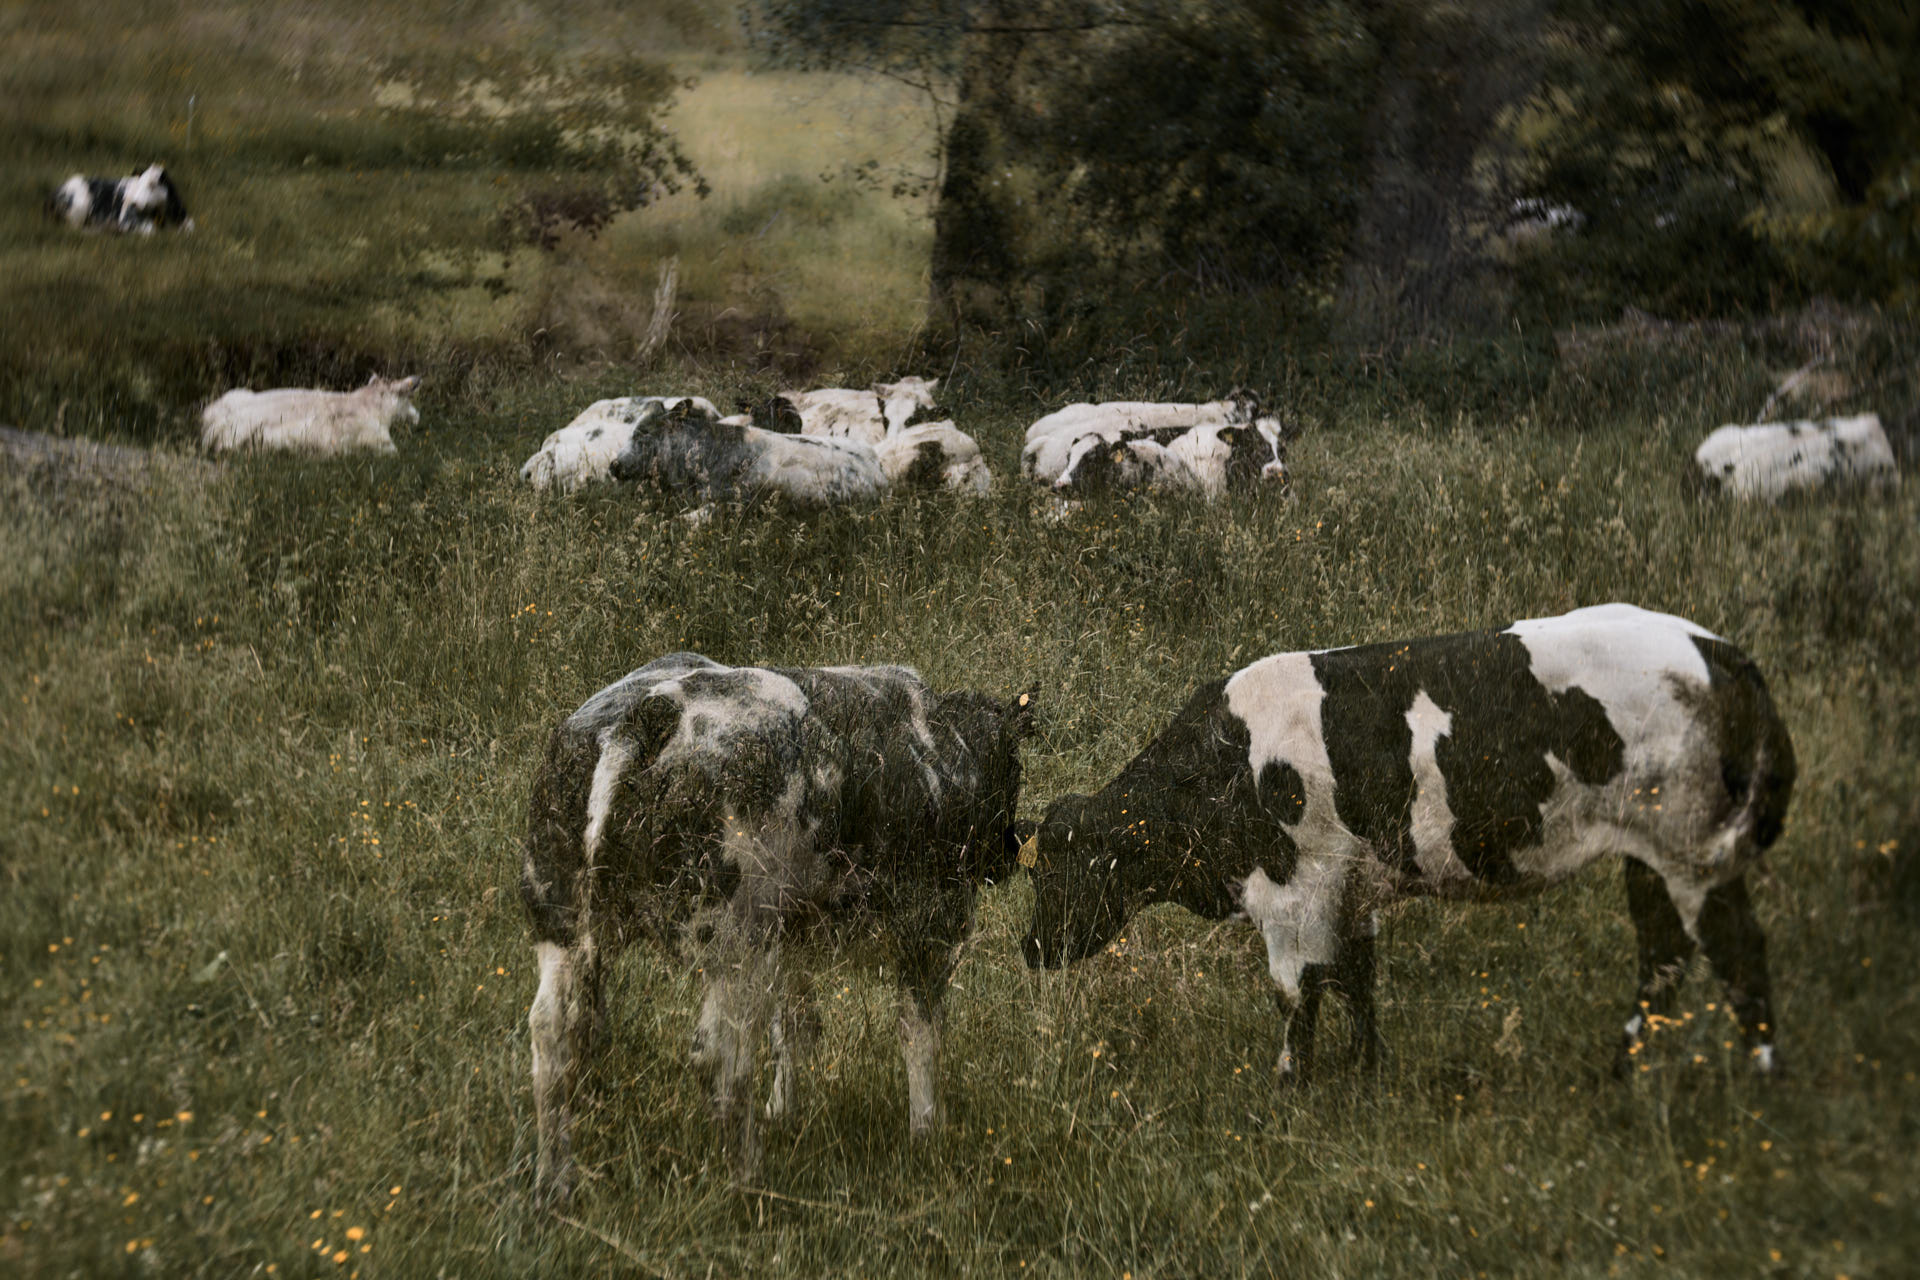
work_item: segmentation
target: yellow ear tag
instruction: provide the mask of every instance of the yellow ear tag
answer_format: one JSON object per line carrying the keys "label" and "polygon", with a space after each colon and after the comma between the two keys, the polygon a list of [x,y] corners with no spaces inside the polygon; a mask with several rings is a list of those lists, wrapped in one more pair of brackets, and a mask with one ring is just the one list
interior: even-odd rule
{"label": "yellow ear tag", "polygon": [[1038,856],[1038,838],[1037,833],[1029,838],[1021,845],[1018,855],[1018,864],[1024,868],[1031,869],[1037,864]]}

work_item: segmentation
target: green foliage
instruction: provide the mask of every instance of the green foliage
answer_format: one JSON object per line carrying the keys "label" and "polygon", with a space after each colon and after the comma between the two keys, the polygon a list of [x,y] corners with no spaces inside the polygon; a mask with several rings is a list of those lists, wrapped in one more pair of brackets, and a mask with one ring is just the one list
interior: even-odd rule
{"label": "green foliage", "polygon": [[[1539,189],[1572,203],[1588,215],[1585,243],[1553,254],[1533,280],[1536,296],[1592,314],[1626,302],[1663,311],[1696,314],[1745,310],[1823,290],[1888,301],[1912,295],[1916,243],[1910,177],[1920,151],[1920,113],[1914,88],[1920,72],[1920,17],[1898,0],[1793,3],[1788,0],[1719,0],[1706,4],[1638,0],[1622,5],[1565,4],[1567,30],[1537,105],[1553,123],[1532,155]],[[1803,155],[1817,168],[1821,190],[1789,197],[1782,188],[1785,166]]]}

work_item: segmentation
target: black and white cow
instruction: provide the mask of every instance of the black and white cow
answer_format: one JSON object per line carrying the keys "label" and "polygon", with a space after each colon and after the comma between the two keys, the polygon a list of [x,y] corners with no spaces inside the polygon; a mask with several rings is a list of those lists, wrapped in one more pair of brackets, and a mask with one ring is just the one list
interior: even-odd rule
{"label": "black and white cow", "polygon": [[1056,494],[1070,498],[1098,493],[1137,490],[1170,493],[1194,493],[1210,498],[1253,491],[1268,484],[1285,491],[1290,479],[1285,459],[1289,434],[1270,418],[1246,423],[1200,425],[1114,439],[1101,432],[1082,436],[1070,449],[1065,467],[1051,485]]}
{"label": "black and white cow", "polygon": [[938,1119],[936,1078],[944,993],[959,943],[970,929],[977,886],[1010,873],[1018,848],[1013,826],[1021,782],[1019,744],[1032,732],[1033,693],[1004,701],[973,692],[936,693],[911,669],[893,666],[799,669],[732,668],[686,652],[653,661],[592,696],[554,730],[532,792],[521,884],[541,975],[530,1018],[539,1137],[537,1183],[543,1199],[565,1199],[571,1179],[569,1124],[573,1087],[601,1017],[603,972],[622,946],[647,936],[677,952],[706,976],[705,998],[693,1040],[695,1061],[712,1071],[715,1115],[740,1167],[753,1166],[758,1142],[752,1093],[758,1044],[770,1036],[777,1066],[769,1115],[790,1104],[795,1054],[803,1050],[812,1011],[785,971],[793,952],[820,934],[876,938],[901,988],[899,1028],[908,1071],[910,1129],[922,1134]]}
{"label": "black and white cow", "polygon": [[1058,800],[1020,856],[1035,882],[1034,925],[1024,944],[1029,965],[1051,967],[1095,953],[1141,907],[1172,900],[1208,918],[1246,918],[1262,933],[1284,1023],[1279,1071],[1308,1075],[1319,999],[1329,986],[1351,1002],[1358,1055],[1373,1058],[1374,912],[1401,896],[1495,899],[1537,892],[1606,855],[1624,858],[1628,905],[1639,934],[1639,991],[1619,1063],[1623,1067],[1653,1014],[1666,1015],[1689,956],[1702,947],[1725,984],[1758,1069],[1776,1066],[1764,940],[1749,903],[1743,875],[1779,836],[1796,770],[1791,742],[1755,666],[1733,645],[1680,618],[1614,603],[1470,634],[1271,656],[1198,689],[1172,723],[1099,794]]}
{"label": "black and white cow", "polygon": [[48,203],[48,213],[74,227],[96,227],[150,235],[159,227],[176,226],[185,232],[194,229],[193,220],[188,216],[177,186],[158,163],[125,178],[92,178],[75,173],[56,189]]}
{"label": "black and white cow", "polygon": [[910,375],[890,383],[876,382],[867,390],[835,388],[778,392],[773,404],[754,407],[755,424],[779,430],[795,430],[805,435],[853,440],[873,446],[908,425],[916,415],[932,409],[939,380]]}
{"label": "black and white cow", "polygon": [[521,477],[540,489],[556,484],[572,489],[601,478],[644,486],[701,505],[719,501],[751,501],[775,496],[804,509],[875,498],[886,490],[886,477],[872,448],[854,441],[777,433],[721,419],[710,403],[697,397],[663,398],[646,397],[598,403],[548,440],[521,469]]}
{"label": "black and white cow", "polygon": [[1820,420],[1721,426],[1696,448],[1695,465],[1703,488],[1740,497],[1778,500],[1794,492],[1813,490],[1828,485],[1885,489],[1898,485],[1900,476],[1894,456],[1878,414],[1869,414]]}
{"label": "black and white cow", "polygon": [[890,432],[874,449],[890,485],[896,488],[943,488],[981,496],[991,491],[992,477],[976,441],[949,421],[919,423]]}

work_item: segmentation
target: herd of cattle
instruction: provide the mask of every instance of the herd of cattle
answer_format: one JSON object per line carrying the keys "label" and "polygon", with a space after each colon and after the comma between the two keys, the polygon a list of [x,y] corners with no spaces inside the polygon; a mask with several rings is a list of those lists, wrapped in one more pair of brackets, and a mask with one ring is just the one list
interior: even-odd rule
{"label": "herd of cattle", "polygon": [[[1692,954],[1702,950],[1724,984],[1756,1070],[1777,1070],[1765,944],[1744,881],[1780,833],[1796,773],[1792,742],[1755,665],[1732,644],[1683,619],[1616,603],[1459,635],[1272,656],[1199,685],[1158,735],[1097,794],[1057,797],[1038,822],[1020,819],[1022,742],[1032,734],[1040,693],[938,692],[907,667],[729,667],[690,652],[662,656],[596,693],[552,731],[532,789],[520,877],[540,974],[530,1018],[539,1194],[561,1202],[574,1182],[570,1120],[582,1071],[603,1023],[606,968],[628,943],[650,938],[690,961],[705,978],[691,1057],[711,1074],[713,1108],[737,1163],[750,1169],[760,1147],[757,1062],[764,1046],[774,1066],[766,1117],[787,1111],[818,1020],[803,967],[816,935],[877,939],[897,983],[911,1131],[936,1123],[944,996],[981,887],[1025,871],[1034,889],[1025,963],[1050,968],[1098,954],[1136,912],[1162,901],[1259,931],[1280,1010],[1280,1076],[1309,1075],[1319,1000],[1330,989],[1351,1006],[1356,1059],[1378,1057],[1373,997],[1377,911],[1410,895],[1481,901],[1540,892],[1604,857],[1622,860],[1640,967],[1615,1065],[1625,1071],[1673,1001]],[[728,416],[699,396],[602,399],[547,437],[519,471],[530,486],[563,492],[620,482],[698,503],[772,496],[808,509],[922,485],[984,495],[993,483],[976,441],[935,410],[936,382],[911,377],[869,388],[787,392]],[[1020,451],[1023,476],[1065,497],[1109,489],[1206,495],[1285,490],[1292,425],[1238,391],[1214,402],[1073,404],[1032,423]],[[353,392],[233,389],[203,411],[206,448],[393,449],[392,423],[417,420],[414,379],[375,380]],[[1889,485],[1898,475],[1877,417],[1722,428],[1695,455],[1700,480],[1764,498],[1838,478]],[[75,177],[55,199],[68,221],[137,231],[190,222],[158,166],[117,183]]]}

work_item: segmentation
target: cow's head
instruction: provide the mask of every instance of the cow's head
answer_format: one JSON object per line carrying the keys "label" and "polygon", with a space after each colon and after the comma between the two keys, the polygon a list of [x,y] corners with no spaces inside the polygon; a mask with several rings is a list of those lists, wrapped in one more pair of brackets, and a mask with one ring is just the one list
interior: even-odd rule
{"label": "cow's head", "polygon": [[1028,870],[1034,886],[1034,914],[1022,949],[1029,967],[1055,968],[1093,955],[1116,935],[1126,919],[1126,902],[1119,858],[1090,818],[1096,808],[1092,797],[1070,795],[1055,802],[1034,834],[1023,844],[1019,860]]}
{"label": "cow's head", "polygon": [[385,408],[385,417],[388,422],[403,421],[409,424],[417,424],[419,420],[418,410],[410,401],[420,382],[418,375],[397,379],[385,379],[376,374],[370,378],[369,384]]}

